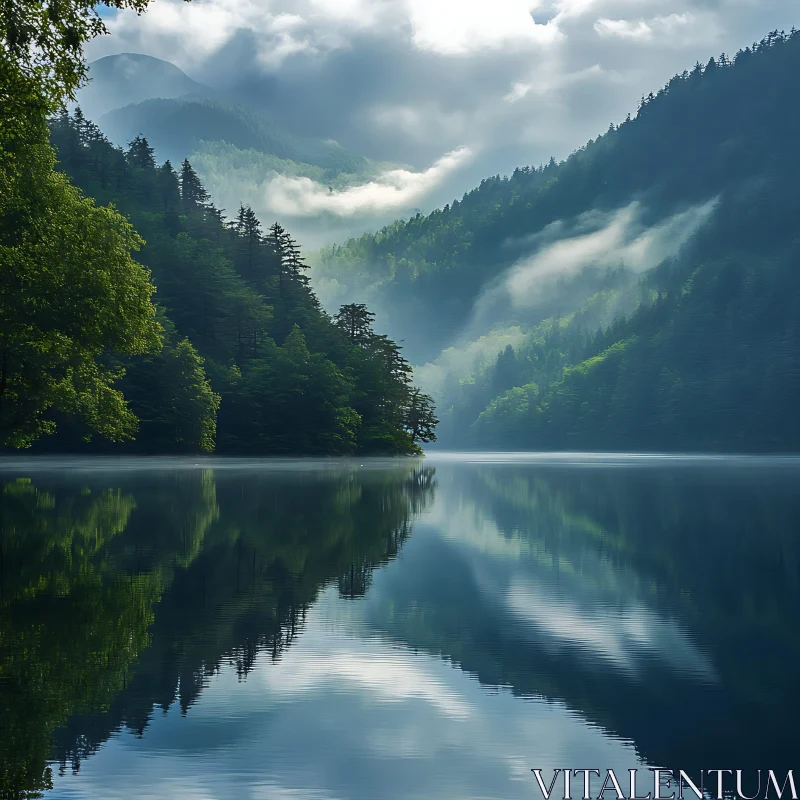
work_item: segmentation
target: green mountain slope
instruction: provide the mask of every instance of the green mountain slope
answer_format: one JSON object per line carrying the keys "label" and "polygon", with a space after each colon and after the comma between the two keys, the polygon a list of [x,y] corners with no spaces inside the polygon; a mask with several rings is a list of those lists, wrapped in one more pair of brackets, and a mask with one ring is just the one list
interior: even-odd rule
{"label": "green mountain slope", "polygon": [[643,224],[654,224],[693,205],[705,203],[718,195],[752,191],[755,199],[764,179],[789,167],[795,157],[798,39],[785,42],[775,33],[754,50],[744,50],[731,62],[725,57],[675,77],[659,94],[645,98],[637,115],[588,143],[563,163],[517,169],[510,177],[494,176],[445,209],[396,223],[378,232],[323,251],[318,268],[321,277],[334,277],[349,290],[372,286],[372,296],[394,311],[393,330],[402,329],[410,348],[417,348],[426,360],[438,353],[469,320],[477,299],[490,283],[533,249],[528,237],[543,233],[549,225],[565,223],[591,212],[613,213],[637,199],[643,205]]}
{"label": "green mountain slope", "polygon": [[800,344],[797,321],[800,310],[800,204],[797,144],[800,139],[800,34],[786,35],[775,33],[731,59],[723,56],[675,77],[663,90],[644,99],[637,115],[578,151],[564,163],[517,171],[509,178],[492,178],[446,210],[405,222],[323,253],[322,270],[350,277],[350,288],[368,276],[398,307],[416,308],[412,338],[439,347],[473,315],[477,300],[525,254],[523,248],[508,245],[593,212],[616,216],[634,200],[641,204],[644,238],[677,213],[704,202],[711,212],[684,245],[639,280],[609,289],[615,299],[635,291],[642,303],[634,314],[610,322],[631,303],[607,303],[605,317],[574,312],[598,301],[590,290],[566,307],[562,296],[527,319],[531,331],[527,341],[469,380],[450,378],[443,402],[446,445],[540,449],[800,450],[800,431],[792,411],[800,393]]}

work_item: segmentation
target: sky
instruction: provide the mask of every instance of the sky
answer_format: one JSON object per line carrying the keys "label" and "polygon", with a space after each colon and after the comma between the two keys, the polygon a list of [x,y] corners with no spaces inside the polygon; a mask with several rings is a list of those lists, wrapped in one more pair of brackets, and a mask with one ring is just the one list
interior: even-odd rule
{"label": "sky", "polygon": [[282,204],[299,216],[326,211],[351,219],[362,212],[396,214],[412,205],[426,209],[451,201],[490,175],[509,173],[517,166],[561,159],[637,109],[639,97],[662,86],[674,74],[724,52],[731,54],[773,30],[800,25],[800,0],[191,0],[156,0],[143,16],[118,11],[107,20],[112,34],[89,44],[88,59],[121,52],[143,53],[172,61],[194,78],[256,106],[294,131],[329,139],[365,156],[403,166],[365,189],[324,195],[314,186],[281,183],[267,187],[277,211]]}

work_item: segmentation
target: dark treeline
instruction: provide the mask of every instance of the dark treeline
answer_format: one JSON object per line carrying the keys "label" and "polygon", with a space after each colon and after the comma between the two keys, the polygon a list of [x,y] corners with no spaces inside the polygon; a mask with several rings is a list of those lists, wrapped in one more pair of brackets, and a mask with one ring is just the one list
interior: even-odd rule
{"label": "dark treeline", "polygon": [[151,271],[164,345],[158,354],[110,359],[113,367],[125,372],[118,385],[140,423],[135,440],[123,445],[99,441],[83,443],[91,428],[70,418],[59,418],[59,433],[40,442],[39,449],[121,452],[191,452],[216,450],[222,453],[411,453],[434,437],[435,416],[429,399],[413,387],[410,368],[397,344],[372,330],[373,317],[364,306],[346,305],[333,320],[324,312],[310,287],[303,258],[292,237],[277,223],[265,231],[251,209],[243,206],[229,222],[213,204],[188,160],[176,171],[168,161],[159,167],[146,138],[136,136],[126,151],[112,146],[78,108],[73,115],[62,113],[50,123],[51,139],[59,157],[58,167],[87,195],[124,212],[145,240],[137,259]]}
{"label": "dark treeline", "polygon": [[800,395],[800,240],[798,234],[800,168],[795,153],[800,130],[797,77],[800,73],[800,34],[775,32],[731,58],[724,55],[674,77],[663,89],[642,99],[638,113],[560,163],[518,170],[510,177],[489,179],[457,203],[427,217],[418,217],[327,251],[323,270],[340,270],[355,282],[367,266],[383,278],[385,291],[432,313],[415,312],[434,327],[416,326],[415,334],[444,346],[446,333],[463,324],[482,288],[520,254],[502,244],[592,209],[613,211],[638,198],[645,210],[645,224],[654,224],[690,206],[717,200],[710,217],[678,255],[641,278],[608,275],[605,285],[566,308],[561,299],[527,320],[530,332],[523,345],[509,349],[470,379],[451,374],[440,399],[443,442],[448,445],[525,449],[650,449],[794,451],[800,449],[800,427],[793,409]]}
{"label": "dark treeline", "polygon": [[231,664],[243,680],[259,660],[278,660],[302,630],[304,618],[324,587],[333,583],[345,599],[363,596],[375,568],[394,558],[411,532],[412,519],[431,503],[436,487],[433,470],[413,463],[375,472],[346,467],[335,471],[234,474],[204,470],[128,476],[118,484],[84,475],[79,482],[55,474],[5,481],[0,488],[0,654],[0,798],[34,797],[52,785],[53,769],[77,769],[116,729],[141,734],[157,711],[175,706],[185,714],[198,698],[212,675]]}

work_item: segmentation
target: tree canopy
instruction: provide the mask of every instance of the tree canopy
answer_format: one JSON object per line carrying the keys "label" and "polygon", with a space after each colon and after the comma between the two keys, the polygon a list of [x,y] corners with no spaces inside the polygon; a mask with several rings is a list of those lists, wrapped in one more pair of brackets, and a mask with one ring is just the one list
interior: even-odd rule
{"label": "tree canopy", "polygon": [[[128,438],[136,431],[136,419],[113,384],[121,372],[102,360],[110,351],[134,356],[159,350],[160,332],[151,298],[154,291],[148,271],[132,259],[131,252],[139,249],[143,242],[130,224],[111,207],[99,207],[69,183],[65,176],[54,171],[55,157],[49,145],[45,114],[41,106],[22,112],[13,105],[0,126],[0,360],[0,445],[25,446],[55,427],[51,411],[80,417],[90,428],[113,440]],[[8,62],[2,66],[14,87],[34,92],[30,79],[15,72]]]}

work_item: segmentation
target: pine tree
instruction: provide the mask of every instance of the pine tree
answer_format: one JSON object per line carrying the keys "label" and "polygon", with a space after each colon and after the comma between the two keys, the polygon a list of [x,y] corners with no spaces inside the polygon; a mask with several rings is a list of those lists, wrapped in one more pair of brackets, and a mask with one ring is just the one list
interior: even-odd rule
{"label": "pine tree", "polygon": [[203,209],[209,201],[209,195],[203,186],[188,159],[185,159],[182,164],[180,180],[181,199],[182,209],[185,213],[195,212]]}
{"label": "pine tree", "polygon": [[353,345],[364,345],[371,341],[375,334],[371,326],[375,318],[374,314],[370,312],[365,304],[342,305],[334,318],[335,323],[345,334]]}
{"label": "pine tree", "polygon": [[86,119],[80,106],[77,106],[73,115],[75,129],[78,135],[78,139],[81,145],[85,144],[86,122]]}
{"label": "pine tree", "polygon": [[154,151],[145,137],[138,135],[129,143],[129,148],[126,154],[126,160],[131,167],[148,170],[156,170],[156,162],[154,156]]}
{"label": "pine tree", "polygon": [[159,169],[159,185],[162,207],[166,210],[174,210],[178,208],[181,200],[179,180],[177,174],[168,159]]}
{"label": "pine tree", "polygon": [[234,225],[236,232],[242,240],[244,247],[244,262],[241,266],[243,274],[250,280],[258,279],[258,258],[260,249],[264,243],[264,238],[260,222],[251,207],[240,205]]}

